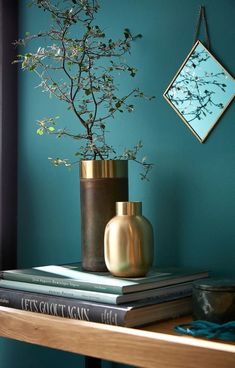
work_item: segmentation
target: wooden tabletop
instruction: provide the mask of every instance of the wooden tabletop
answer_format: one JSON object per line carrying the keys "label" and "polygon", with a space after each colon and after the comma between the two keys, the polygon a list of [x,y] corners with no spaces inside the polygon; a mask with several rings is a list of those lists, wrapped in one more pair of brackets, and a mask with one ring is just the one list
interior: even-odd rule
{"label": "wooden tabletop", "polygon": [[190,317],[177,319],[165,322],[158,323],[142,328],[127,328],[83,321],[74,320],[17,310],[4,307],[0,307],[0,336],[48,347],[127,364],[138,367],[167,368],[235,368],[235,344],[231,344],[214,341],[208,341],[203,339],[181,336],[174,332],[173,327],[176,325],[190,320]]}

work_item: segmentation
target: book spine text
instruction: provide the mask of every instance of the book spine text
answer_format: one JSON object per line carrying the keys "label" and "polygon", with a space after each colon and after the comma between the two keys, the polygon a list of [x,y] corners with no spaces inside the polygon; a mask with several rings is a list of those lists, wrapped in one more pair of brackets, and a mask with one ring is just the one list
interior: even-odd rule
{"label": "book spine text", "polygon": [[22,291],[17,291],[13,289],[0,289],[0,305],[12,308],[33,312],[56,316],[73,319],[102,323],[106,324],[123,326],[126,312],[126,310],[108,305],[99,305],[95,303],[89,303],[82,301],[72,299],[41,294],[33,293]]}

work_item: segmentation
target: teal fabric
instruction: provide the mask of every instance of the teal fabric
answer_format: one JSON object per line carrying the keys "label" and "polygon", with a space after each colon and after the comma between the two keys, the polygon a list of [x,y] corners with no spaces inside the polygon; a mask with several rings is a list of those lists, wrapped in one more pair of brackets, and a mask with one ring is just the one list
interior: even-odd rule
{"label": "teal fabric", "polygon": [[[155,238],[155,264],[162,266],[170,265],[208,268],[219,276],[235,276],[235,229],[234,225],[235,211],[235,126],[234,122],[235,108],[234,103],[222,117],[204,145],[199,142],[164,99],[162,95],[192,47],[197,15],[201,0],[102,0],[99,21],[106,33],[117,37],[126,26],[134,33],[143,33],[143,38],[135,43],[129,62],[140,71],[135,78],[120,80],[120,88],[124,90],[139,85],[147,94],[157,96],[153,102],[137,101],[135,113],[120,115],[111,123],[110,142],[117,146],[135,144],[140,138],[144,142],[144,153],[155,164],[150,182],[143,182],[138,179],[138,167],[130,163],[130,200],[143,201],[143,214],[153,223]],[[36,120],[42,117],[60,115],[66,125],[74,122],[61,103],[49,98],[34,86],[39,82],[33,74],[19,73],[19,107],[18,196],[19,200],[18,223],[18,267],[77,261],[81,258],[79,236],[80,221],[78,172],[76,168],[69,172],[62,168],[54,168],[48,161],[47,157],[55,157],[64,152],[64,158],[74,151],[74,145],[68,140],[55,140],[51,137],[37,137],[36,132]],[[0,350],[1,368],[42,368],[49,368],[53,364],[60,368],[83,367],[83,358],[64,353],[1,339]],[[233,0],[205,0],[212,51],[229,71],[234,75],[234,29],[235,9]],[[47,17],[39,11],[26,7],[26,0],[19,0],[20,12],[20,33],[40,31],[49,23]],[[112,365],[106,361],[107,368]]]}
{"label": "teal fabric", "polygon": [[175,329],[177,332],[195,337],[202,337],[210,339],[218,339],[226,341],[231,341],[235,342],[235,321],[231,321],[223,324],[212,323],[212,322],[200,320],[195,320],[197,321],[193,321],[190,323],[182,324],[175,327]]}

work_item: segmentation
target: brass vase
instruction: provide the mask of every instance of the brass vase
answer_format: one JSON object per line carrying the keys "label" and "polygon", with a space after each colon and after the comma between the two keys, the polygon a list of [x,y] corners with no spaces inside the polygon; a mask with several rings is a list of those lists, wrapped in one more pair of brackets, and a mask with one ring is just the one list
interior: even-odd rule
{"label": "brass vase", "polygon": [[104,259],[104,233],[105,227],[108,222],[115,214],[115,203],[118,201],[128,201],[128,160],[89,160],[80,162],[80,196],[81,218],[81,231],[82,253],[82,264],[84,269],[90,271],[107,271],[106,265]]}
{"label": "brass vase", "polygon": [[105,231],[104,243],[105,247],[105,260],[107,268],[114,276],[123,277],[144,277],[152,265],[154,252],[153,231],[151,223],[142,215],[142,202],[116,202],[116,216],[111,219],[106,226]]}

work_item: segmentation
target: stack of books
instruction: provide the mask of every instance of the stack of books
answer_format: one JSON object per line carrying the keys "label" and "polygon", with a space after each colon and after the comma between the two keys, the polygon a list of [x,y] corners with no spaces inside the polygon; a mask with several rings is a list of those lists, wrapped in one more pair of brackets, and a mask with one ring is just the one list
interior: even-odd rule
{"label": "stack of books", "polygon": [[83,271],[81,263],[74,263],[59,266],[53,265],[23,269],[0,271],[0,305],[23,310],[68,318],[129,327],[135,327],[162,320],[190,314],[192,310],[192,283],[196,280],[209,277],[208,271],[198,271],[180,268],[154,268],[143,278],[124,278],[114,277],[110,273],[92,272]]}

